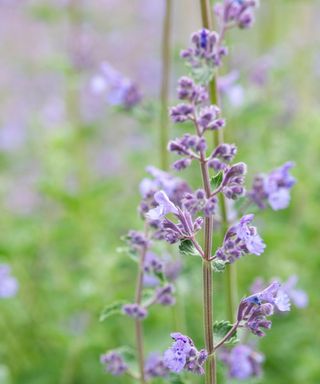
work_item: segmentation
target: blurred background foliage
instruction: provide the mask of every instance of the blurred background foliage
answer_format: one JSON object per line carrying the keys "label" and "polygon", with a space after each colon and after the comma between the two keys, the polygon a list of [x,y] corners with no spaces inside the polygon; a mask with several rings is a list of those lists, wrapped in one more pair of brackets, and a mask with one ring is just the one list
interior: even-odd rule
{"label": "blurred background foliage", "polygon": [[[0,142],[0,262],[10,264],[21,286],[17,297],[0,301],[0,384],[130,383],[129,379],[114,378],[105,374],[99,362],[100,353],[123,344],[133,345],[133,325],[129,319],[115,317],[102,324],[98,320],[100,311],[107,303],[132,296],[136,270],[130,259],[116,252],[121,237],[131,228],[138,229],[142,226],[136,208],[139,202],[138,182],[144,177],[146,164],[159,165],[158,146],[158,102],[160,71],[160,44],[163,0],[82,0],[70,4],[62,0],[1,0]],[[319,346],[320,238],[319,234],[320,162],[319,68],[320,4],[317,0],[261,0],[257,23],[249,32],[232,31],[228,43],[232,46],[227,66],[240,72],[236,93],[223,97],[224,115],[228,121],[226,139],[239,145],[239,159],[248,163],[249,174],[248,183],[256,172],[270,170],[288,160],[296,161],[294,173],[299,182],[293,191],[293,198],[289,209],[278,212],[265,211],[256,218],[268,250],[259,258],[249,256],[239,262],[239,293],[245,295],[256,276],[288,278],[291,274],[298,274],[301,287],[309,293],[309,307],[275,319],[272,329],[261,343],[261,349],[266,354],[265,373],[256,383],[290,384],[301,383],[316,384],[320,383]],[[178,286],[179,305],[174,309],[153,310],[146,321],[146,349],[163,351],[168,345],[170,332],[178,325],[201,345],[202,337],[200,265],[194,259],[186,260]],[[126,112],[110,107],[105,99],[91,94],[89,84],[102,61],[107,61],[127,76],[136,80],[144,95],[144,109]],[[179,59],[179,50],[187,44],[190,32],[200,27],[200,13],[195,0],[176,0],[174,14],[172,102],[175,102],[175,80],[186,71]],[[216,279],[217,319],[224,319],[224,284],[221,275]],[[199,186],[197,170],[193,169],[182,175],[191,178],[193,187]],[[182,133],[180,126],[172,127],[171,138]],[[194,383],[203,381],[194,377]]]}

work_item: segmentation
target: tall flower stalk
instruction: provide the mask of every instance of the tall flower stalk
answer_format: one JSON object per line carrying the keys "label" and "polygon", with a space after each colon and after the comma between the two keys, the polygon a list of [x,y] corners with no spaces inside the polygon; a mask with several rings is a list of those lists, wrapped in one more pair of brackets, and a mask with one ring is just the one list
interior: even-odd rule
{"label": "tall flower stalk", "polygon": [[172,20],[172,11],[173,5],[172,0],[165,0],[165,11],[163,20],[162,35],[162,68],[161,79],[160,102],[160,161],[162,169],[167,170],[169,166],[169,162],[167,148],[167,143],[169,139],[169,134],[168,105],[170,82],[171,54],[171,42]]}

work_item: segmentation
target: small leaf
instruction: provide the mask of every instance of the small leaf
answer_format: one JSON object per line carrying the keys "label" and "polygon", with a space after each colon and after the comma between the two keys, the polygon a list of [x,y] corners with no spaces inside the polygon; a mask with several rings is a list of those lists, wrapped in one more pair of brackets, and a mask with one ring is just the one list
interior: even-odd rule
{"label": "small leaf", "polygon": [[[213,326],[213,330],[215,339],[215,343],[219,343],[227,334],[231,329],[233,325],[232,324],[231,322],[224,320],[220,321],[216,321]],[[230,345],[232,345],[238,342],[237,336],[237,332],[235,330],[234,334],[223,344]]]}
{"label": "small leaf", "polygon": [[101,313],[99,319],[101,322],[105,320],[111,316],[118,314],[122,314],[122,306],[128,303],[124,301],[119,301],[105,307]]}
{"label": "small leaf", "polygon": [[115,351],[122,355],[125,361],[134,361],[135,357],[135,351],[132,347],[128,346],[122,346],[113,350]]}
{"label": "small leaf", "polygon": [[225,261],[221,260],[214,260],[212,263],[212,267],[214,271],[215,272],[216,272],[220,273],[225,271],[226,265],[227,263]]}
{"label": "small leaf", "polygon": [[184,256],[198,256],[200,255],[196,248],[194,246],[191,240],[187,239],[183,239],[180,243],[179,248],[180,253]]}
{"label": "small leaf", "polygon": [[221,170],[220,172],[215,175],[215,176],[211,178],[210,182],[211,186],[212,189],[215,190],[220,186],[223,180],[223,173]]}
{"label": "small leaf", "polygon": [[187,382],[180,376],[176,374],[170,374],[169,379],[169,383],[172,384],[187,384]]}
{"label": "small leaf", "polygon": [[127,246],[122,246],[124,247],[117,247],[116,250],[119,253],[123,253],[128,255],[133,261],[137,262],[139,261],[139,257],[138,252],[134,249]]}
{"label": "small leaf", "polygon": [[150,301],[154,296],[154,289],[150,288],[148,289],[144,289],[142,295],[142,304],[143,306],[148,304]]}

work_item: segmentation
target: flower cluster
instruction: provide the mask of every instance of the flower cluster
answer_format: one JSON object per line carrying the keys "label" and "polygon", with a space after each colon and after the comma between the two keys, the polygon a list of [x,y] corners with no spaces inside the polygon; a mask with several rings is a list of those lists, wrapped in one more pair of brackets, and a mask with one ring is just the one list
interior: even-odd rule
{"label": "flower cluster", "polygon": [[[293,304],[298,308],[305,308],[308,304],[308,296],[306,292],[300,289],[296,288],[298,281],[298,277],[295,275],[293,275],[288,278],[288,280],[282,283],[281,288],[287,295]],[[264,289],[266,285],[263,279],[257,278],[252,285],[250,289],[252,294],[254,294]]]}
{"label": "flower cluster", "polygon": [[246,254],[251,254],[260,255],[264,252],[265,246],[255,227],[250,225],[254,217],[253,213],[242,217],[240,221],[236,224],[229,228],[225,235],[223,245],[217,251],[215,255],[218,259],[232,263],[237,259]]}
{"label": "flower cluster", "polygon": [[192,215],[196,214],[198,212],[203,212],[204,216],[209,217],[215,213],[217,204],[217,198],[214,196],[207,199],[204,189],[200,189],[192,193],[187,193],[184,197],[183,202],[182,200],[183,207],[187,209]]}
{"label": "flower cluster", "polygon": [[225,29],[234,26],[244,29],[251,27],[254,21],[254,13],[253,11],[259,4],[258,0],[224,0],[223,3],[216,4],[215,8],[215,12],[218,17],[221,27]]}
{"label": "flower cluster", "polygon": [[147,309],[143,306],[136,303],[131,303],[133,304],[125,304],[122,308],[123,314],[124,314],[130,317],[141,320],[145,318],[148,314],[148,313]]}
{"label": "flower cluster", "polygon": [[170,370],[170,371],[178,373],[184,370],[186,370],[200,375],[204,374],[204,370],[203,366],[208,356],[208,352],[204,349],[198,351],[195,346],[192,340],[187,336],[183,335],[180,333],[172,333],[171,336],[174,341],[172,345],[164,354],[164,363]]}
{"label": "flower cluster", "polygon": [[103,63],[100,68],[100,74],[94,76],[91,82],[91,88],[94,93],[99,94],[107,94],[107,100],[110,105],[121,106],[129,110],[141,102],[142,96],[140,91],[137,85],[131,80],[125,77],[111,66],[111,65],[107,63]]}
{"label": "flower cluster", "polygon": [[128,367],[123,358],[121,354],[115,351],[111,351],[107,353],[100,356],[100,362],[105,366],[105,370],[115,376],[119,376],[125,373],[128,369]]}
{"label": "flower cluster", "polygon": [[246,380],[252,377],[257,377],[261,375],[261,365],[264,360],[264,355],[259,352],[255,351],[250,345],[245,344],[241,344],[229,350],[225,349],[221,352],[219,356],[221,360],[228,368],[228,373],[230,378],[240,380]]}
{"label": "flower cluster", "polygon": [[[158,221],[160,229],[158,238],[163,238],[171,244],[173,244],[180,240],[193,237],[201,228],[203,222],[203,218],[199,217],[193,220],[192,216],[187,210],[183,210],[173,204],[164,191],[159,191],[154,196],[154,198],[157,203],[157,207],[150,210],[146,215],[147,219],[153,222]],[[165,216],[171,213],[178,219],[178,223],[175,223],[167,218]]]}
{"label": "flower cluster", "polygon": [[195,84],[194,80],[189,77],[184,76],[179,79],[178,84],[177,92],[179,100],[185,100],[195,105],[202,103],[208,100],[208,93],[205,87],[204,86]]}
{"label": "flower cluster", "polygon": [[5,264],[0,264],[0,299],[3,298],[9,298],[15,296],[18,290],[18,283],[16,279],[11,275],[11,269],[9,265]]}
{"label": "flower cluster", "polygon": [[195,33],[191,37],[191,41],[192,45],[190,48],[186,49],[181,52],[181,57],[187,60],[187,61],[193,69],[198,68],[206,67],[213,68],[219,66],[221,63],[222,57],[226,55],[227,51],[226,47],[221,46],[221,44],[219,36],[216,32],[210,31],[206,29],[202,29]]}
{"label": "flower cluster", "polygon": [[153,166],[149,166],[146,170],[150,174],[152,178],[145,178],[141,181],[140,186],[140,192],[142,199],[140,206],[140,213],[144,219],[146,213],[152,208],[154,208],[157,204],[154,199],[154,195],[157,191],[162,190],[166,193],[171,201],[175,204],[179,206],[182,198],[186,192],[191,192],[191,189],[186,182],[179,178],[175,177],[164,171],[160,170]]}
{"label": "flower cluster", "polygon": [[217,171],[226,170],[227,168],[227,164],[225,163],[229,163],[233,160],[237,153],[237,148],[234,144],[230,144],[225,143],[218,145],[211,154],[209,158],[208,165],[211,169],[212,168]]}
{"label": "flower cluster", "polygon": [[249,198],[262,209],[266,208],[267,202],[273,210],[280,210],[288,207],[290,200],[290,190],[296,184],[296,179],[289,173],[294,165],[292,162],[287,162],[282,166],[272,171],[268,175],[261,174],[256,176],[253,182],[252,189],[248,193]]}
{"label": "flower cluster", "polygon": [[277,281],[273,281],[267,288],[260,292],[254,294],[242,300],[239,306],[237,319],[239,323],[241,323],[254,334],[261,337],[266,334],[261,329],[270,329],[272,324],[270,320],[267,320],[267,317],[273,314],[275,309],[282,312],[290,310],[290,301],[288,296],[281,287],[281,284]]}
{"label": "flower cluster", "polygon": [[156,290],[155,295],[155,302],[164,306],[171,306],[175,304],[175,299],[173,295],[175,291],[175,287],[171,284],[167,284],[162,287],[158,287]]}

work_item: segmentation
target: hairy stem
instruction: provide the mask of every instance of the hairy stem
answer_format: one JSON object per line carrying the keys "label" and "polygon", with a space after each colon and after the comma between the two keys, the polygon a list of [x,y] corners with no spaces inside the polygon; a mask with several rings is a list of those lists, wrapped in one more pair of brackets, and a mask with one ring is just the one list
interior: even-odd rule
{"label": "hairy stem", "polygon": [[[228,317],[230,321],[234,321],[236,307],[238,299],[237,294],[237,280],[236,265],[234,264],[227,267],[226,272],[226,283],[227,299]],[[202,23],[203,27],[213,31],[213,20],[211,7],[210,0],[200,0],[201,9]],[[219,203],[221,215],[221,222],[222,234],[224,234],[228,226],[228,217],[226,203],[224,195],[220,193],[219,199]],[[210,101],[211,103],[219,106],[220,102],[219,98],[219,94],[217,86],[217,72],[211,82],[210,80],[209,87]],[[218,131],[214,131],[214,135],[213,140],[215,146],[216,146],[224,142],[224,137],[222,128]]]}
{"label": "hairy stem", "polygon": [[[139,378],[141,384],[145,384],[144,363],[144,358],[143,337],[143,333],[142,320],[136,318],[135,323],[136,345],[138,357],[139,370],[140,374]],[[144,246],[141,251],[139,263],[138,268],[138,273],[136,285],[135,302],[140,305],[142,298],[143,283],[144,275],[144,268],[143,268],[147,250],[147,246]]]}
{"label": "hairy stem", "polygon": [[169,92],[171,59],[171,48],[170,44],[171,40],[171,30],[172,8],[172,0],[165,0],[165,13],[163,21],[162,42],[162,69],[161,80],[160,103],[161,112],[160,113],[160,148],[161,168],[167,171],[169,164],[168,153],[167,148],[167,144],[169,140],[169,130],[168,107]]}

